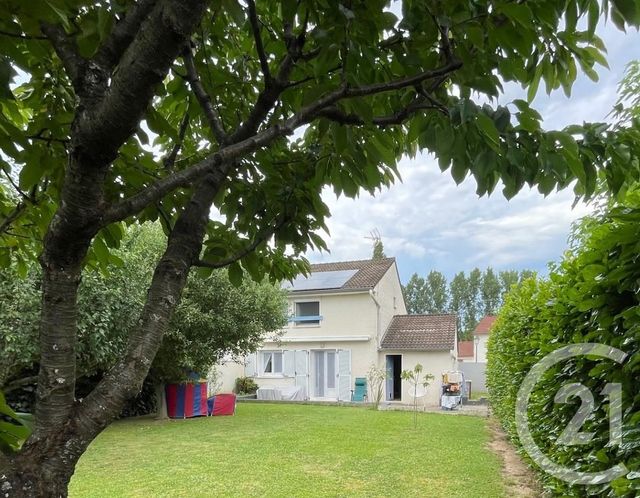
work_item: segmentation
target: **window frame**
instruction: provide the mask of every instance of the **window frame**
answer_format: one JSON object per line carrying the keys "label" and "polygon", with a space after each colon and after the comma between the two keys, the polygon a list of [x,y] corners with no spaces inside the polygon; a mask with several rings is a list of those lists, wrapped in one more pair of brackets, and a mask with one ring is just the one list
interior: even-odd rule
{"label": "window frame", "polygon": [[[260,376],[273,377],[275,376],[280,377],[284,376],[284,351],[280,350],[260,350],[259,374]],[[280,365],[281,371],[275,371],[276,364],[275,357],[276,354],[281,356]],[[272,372],[266,372],[265,369],[268,363],[267,354],[271,360],[271,364]]]}
{"label": "window frame", "polygon": [[[322,319],[321,310],[321,303],[319,299],[312,300],[308,299],[302,300],[297,300],[293,302],[293,311],[292,322],[295,327],[319,327],[321,323]],[[301,304],[306,304],[309,303],[316,303],[318,307],[318,315],[298,315],[298,306]],[[308,317],[317,317],[317,319],[309,320],[305,320],[304,317]]]}

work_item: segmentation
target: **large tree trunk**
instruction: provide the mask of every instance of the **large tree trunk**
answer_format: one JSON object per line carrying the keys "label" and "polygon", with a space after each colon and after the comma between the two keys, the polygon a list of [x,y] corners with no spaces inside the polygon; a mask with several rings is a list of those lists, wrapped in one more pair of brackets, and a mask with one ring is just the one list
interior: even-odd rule
{"label": "large tree trunk", "polygon": [[37,435],[29,440],[25,448],[13,460],[13,469],[9,469],[4,480],[8,496],[66,496],[68,485],[78,460],[95,437],[120,413],[125,402],[138,393],[153,361],[186,282],[190,268],[200,255],[211,204],[221,185],[220,177],[210,177],[200,185],[182,214],[169,238],[166,251],[156,267],[139,326],[130,338],[126,355],[104,378],[87,398],[81,403],[75,403],[71,414],[54,433],[49,432],[46,438]]}
{"label": "large tree trunk", "polygon": [[43,294],[40,339],[41,354],[36,413],[36,429],[20,453],[11,459],[0,458],[0,496],[66,496],[68,485],[78,459],[96,436],[120,411],[125,401],[139,391],[187,278],[189,268],[200,251],[210,203],[217,188],[210,182],[203,183],[182,216],[169,240],[167,249],[156,269],[138,330],[131,339],[126,356],[82,404],[75,400],[75,354],[77,310],[77,292],[87,251],[93,238],[103,225],[102,217],[106,208],[103,193],[105,176],[121,145],[132,135],[151,100],[155,86],[164,78],[173,62],[187,43],[204,12],[205,0],[142,0],[131,7],[130,15],[116,26],[95,60],[87,61],[74,53],[74,45],[62,29],[43,24],[43,32],[52,42],[74,86],[79,104],[72,127],[69,157],[59,209],[54,216],[44,241],[44,249],[40,259],[43,270]]}
{"label": "large tree trunk", "polygon": [[155,386],[156,412],[156,420],[163,420],[168,419],[168,414],[166,402],[166,395],[165,384],[162,382],[158,382]]}

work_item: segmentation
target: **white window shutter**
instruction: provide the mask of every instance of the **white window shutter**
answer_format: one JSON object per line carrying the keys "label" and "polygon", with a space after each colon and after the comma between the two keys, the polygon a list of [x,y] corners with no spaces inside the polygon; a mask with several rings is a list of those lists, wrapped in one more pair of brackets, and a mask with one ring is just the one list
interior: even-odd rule
{"label": "white window shutter", "polygon": [[283,372],[286,377],[295,377],[295,350],[284,350],[283,353]]}
{"label": "white window shutter", "polygon": [[245,365],[245,377],[257,377],[257,358],[258,352],[254,353],[251,353],[246,356]]}
{"label": "white window shutter", "polygon": [[309,398],[309,388],[308,384],[309,378],[308,370],[309,360],[309,352],[306,350],[294,350],[295,360],[295,385],[303,388],[305,400]]}
{"label": "white window shutter", "polygon": [[338,400],[343,401],[350,401],[351,399],[351,355],[351,350],[338,350]]}

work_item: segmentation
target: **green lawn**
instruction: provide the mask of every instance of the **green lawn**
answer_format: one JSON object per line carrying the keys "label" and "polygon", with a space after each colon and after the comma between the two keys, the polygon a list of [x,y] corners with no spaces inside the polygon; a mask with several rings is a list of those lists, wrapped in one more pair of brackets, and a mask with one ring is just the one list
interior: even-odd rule
{"label": "green lawn", "polygon": [[70,497],[133,497],[288,496],[398,496],[488,498],[505,496],[498,458],[486,448],[488,437],[485,418],[431,413],[419,413],[417,431],[413,427],[412,412],[377,411],[361,408],[305,405],[240,403],[235,416],[160,422],[148,418],[115,422],[92,444],[80,461],[70,487]]}

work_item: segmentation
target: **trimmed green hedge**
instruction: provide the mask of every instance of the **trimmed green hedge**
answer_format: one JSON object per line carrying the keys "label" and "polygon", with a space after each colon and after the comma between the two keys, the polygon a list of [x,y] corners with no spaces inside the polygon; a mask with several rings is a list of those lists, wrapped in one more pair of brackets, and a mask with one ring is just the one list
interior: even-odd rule
{"label": "trimmed green hedge", "polygon": [[[489,339],[487,382],[492,408],[515,443],[519,444],[515,423],[515,401],[520,384],[532,366],[548,353],[565,345],[577,343],[601,343],[618,348],[629,354],[622,367],[611,361],[588,357],[580,357],[562,362],[548,372],[538,384],[530,399],[528,415],[531,432],[542,452],[556,462],[570,469],[593,472],[605,470],[617,463],[624,463],[630,472],[624,477],[607,484],[586,486],[572,485],[542,473],[541,477],[547,489],[557,496],[640,497],[640,193],[629,193],[625,203],[582,225],[577,247],[566,253],[562,262],[552,270],[547,280],[531,279],[510,291]],[[573,382],[582,383],[590,389],[595,398],[596,408],[580,431],[596,433],[594,439],[586,445],[568,446],[556,444],[557,439],[579,407],[579,398],[572,398],[568,404],[555,404],[554,397],[560,387]],[[623,437],[621,446],[609,445],[609,403],[600,391],[610,382],[621,382],[623,391]]]}

